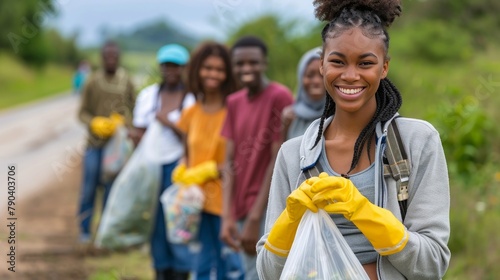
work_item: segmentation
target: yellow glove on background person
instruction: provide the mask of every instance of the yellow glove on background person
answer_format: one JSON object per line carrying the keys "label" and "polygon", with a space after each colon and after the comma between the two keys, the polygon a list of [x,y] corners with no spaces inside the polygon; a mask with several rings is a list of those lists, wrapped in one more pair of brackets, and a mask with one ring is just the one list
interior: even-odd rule
{"label": "yellow glove on background person", "polygon": [[114,126],[124,125],[125,121],[125,118],[121,114],[114,112],[110,115],[109,119],[116,125]]}
{"label": "yellow glove on background person", "polygon": [[334,176],[330,176],[324,172],[319,175],[320,179],[312,185],[311,190],[314,195],[312,200],[314,204],[331,214],[343,214],[345,218],[353,222],[372,244],[377,252],[381,255],[389,255],[402,251],[406,245],[408,240],[408,234],[405,227],[390,211],[372,204],[366,197],[362,195],[350,180],[342,177]]}
{"label": "yellow glove on background person", "polygon": [[105,139],[110,138],[108,137],[112,136],[116,128],[116,123],[112,120],[110,118],[99,116],[97,116],[92,119],[90,123],[90,129],[92,133],[100,138]]}
{"label": "yellow glove on background person", "polygon": [[291,248],[293,242],[300,222],[306,210],[309,209],[314,212],[318,212],[318,209],[311,200],[312,194],[310,190],[312,185],[320,178],[317,177],[311,177],[303,182],[303,183],[288,196],[285,209],[276,220],[267,238],[264,248],[277,255],[283,257],[287,256]]}
{"label": "yellow glove on background person", "polygon": [[172,174],[171,179],[173,183],[175,183],[179,184],[186,170],[186,165],[182,163],[178,165],[177,165],[173,171],[172,170]]}
{"label": "yellow glove on background person", "polygon": [[173,182],[185,185],[190,185],[194,184],[196,185],[200,185],[210,180],[218,178],[219,174],[216,162],[214,161],[206,161],[194,167],[185,169],[187,168],[182,164],[177,167],[178,170],[174,170],[172,177]]}

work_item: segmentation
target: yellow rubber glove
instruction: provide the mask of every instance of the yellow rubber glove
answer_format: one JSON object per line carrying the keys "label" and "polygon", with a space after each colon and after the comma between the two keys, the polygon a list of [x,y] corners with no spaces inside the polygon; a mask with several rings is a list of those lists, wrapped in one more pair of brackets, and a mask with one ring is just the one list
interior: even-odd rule
{"label": "yellow rubber glove", "polygon": [[331,214],[343,214],[345,218],[353,222],[372,244],[377,252],[381,255],[390,255],[402,251],[408,242],[408,234],[405,227],[390,211],[372,204],[367,198],[362,195],[350,180],[342,177],[334,176],[330,176],[325,173],[321,173],[318,181],[313,184],[311,190],[314,195],[312,200],[314,204]]}
{"label": "yellow rubber glove", "polygon": [[186,165],[182,163],[176,166],[172,173],[171,179],[173,183],[175,183],[179,184],[186,170]]}
{"label": "yellow rubber glove", "polygon": [[92,119],[90,123],[90,129],[92,133],[100,138],[105,139],[106,139],[113,135],[114,132],[116,128],[116,124],[110,118],[99,116],[97,116]]}
{"label": "yellow rubber glove", "polygon": [[285,257],[288,255],[292,245],[300,222],[306,210],[309,209],[314,212],[318,212],[318,209],[311,200],[312,194],[310,190],[312,185],[320,178],[316,177],[311,177],[303,182],[303,183],[288,196],[285,209],[276,220],[267,238],[264,248],[278,256]]}
{"label": "yellow rubber glove", "polygon": [[109,117],[111,121],[113,121],[116,126],[123,125],[124,125],[125,121],[125,118],[121,114],[114,112]]}
{"label": "yellow rubber glove", "polygon": [[177,171],[176,178],[173,178],[174,182],[186,185],[190,185],[194,184],[196,185],[200,185],[210,180],[218,178],[219,174],[216,162],[214,161],[206,161],[194,167],[186,169],[184,165],[184,170],[181,169],[182,167]]}

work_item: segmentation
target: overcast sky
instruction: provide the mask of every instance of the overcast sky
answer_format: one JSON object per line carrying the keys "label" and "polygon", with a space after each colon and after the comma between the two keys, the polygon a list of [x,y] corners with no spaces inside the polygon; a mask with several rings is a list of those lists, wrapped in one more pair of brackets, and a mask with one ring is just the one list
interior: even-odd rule
{"label": "overcast sky", "polygon": [[244,20],[269,11],[279,13],[284,18],[300,18],[308,22],[314,22],[312,0],[55,0],[59,13],[58,17],[48,22],[67,34],[78,30],[80,34],[79,42],[83,45],[89,45],[96,44],[99,39],[99,31],[104,25],[112,29],[129,29],[135,25],[157,19],[163,18],[176,24],[182,29],[201,37],[209,37],[221,40],[225,39],[226,30],[230,27],[236,26]]}

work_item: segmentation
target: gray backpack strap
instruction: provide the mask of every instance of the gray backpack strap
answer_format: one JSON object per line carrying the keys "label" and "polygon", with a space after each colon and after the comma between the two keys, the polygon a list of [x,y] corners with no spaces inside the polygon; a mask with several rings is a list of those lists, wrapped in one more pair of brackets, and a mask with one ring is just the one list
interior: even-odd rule
{"label": "gray backpack strap", "polygon": [[306,179],[308,179],[312,177],[316,177],[319,176],[320,173],[324,171],[323,167],[321,165],[318,160],[314,166],[309,169],[301,171]]}
{"label": "gray backpack strap", "polygon": [[408,194],[408,188],[410,173],[410,163],[401,139],[400,133],[395,120],[392,120],[388,128],[387,141],[385,155],[388,163],[384,165],[384,176],[392,176],[396,182],[397,190],[397,196],[400,208],[402,219],[404,220],[406,215]]}

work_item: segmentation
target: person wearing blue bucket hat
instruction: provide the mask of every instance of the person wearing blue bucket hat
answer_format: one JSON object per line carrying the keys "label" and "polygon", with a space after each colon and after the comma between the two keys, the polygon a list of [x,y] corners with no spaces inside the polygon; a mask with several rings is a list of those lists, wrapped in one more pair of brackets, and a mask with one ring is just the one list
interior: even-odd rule
{"label": "person wearing blue bucket hat", "polygon": [[188,279],[189,272],[193,269],[192,264],[193,255],[190,253],[187,245],[170,243],[167,239],[165,219],[159,198],[165,189],[172,185],[171,174],[184,152],[183,142],[181,138],[182,133],[175,125],[181,115],[181,111],[195,103],[195,95],[187,93],[182,78],[183,71],[190,57],[187,49],[177,44],[170,44],[161,47],[157,53],[157,61],[160,70],[161,82],[146,87],[139,93],[134,110],[134,116],[133,120],[134,130],[132,137],[137,145],[150,123],[157,121],[163,125],[162,138],[163,148],[157,152],[161,152],[162,175],[160,189],[158,193],[158,205],[155,216],[150,245],[151,255],[156,276],[155,280],[163,280],[170,279],[175,280]]}

